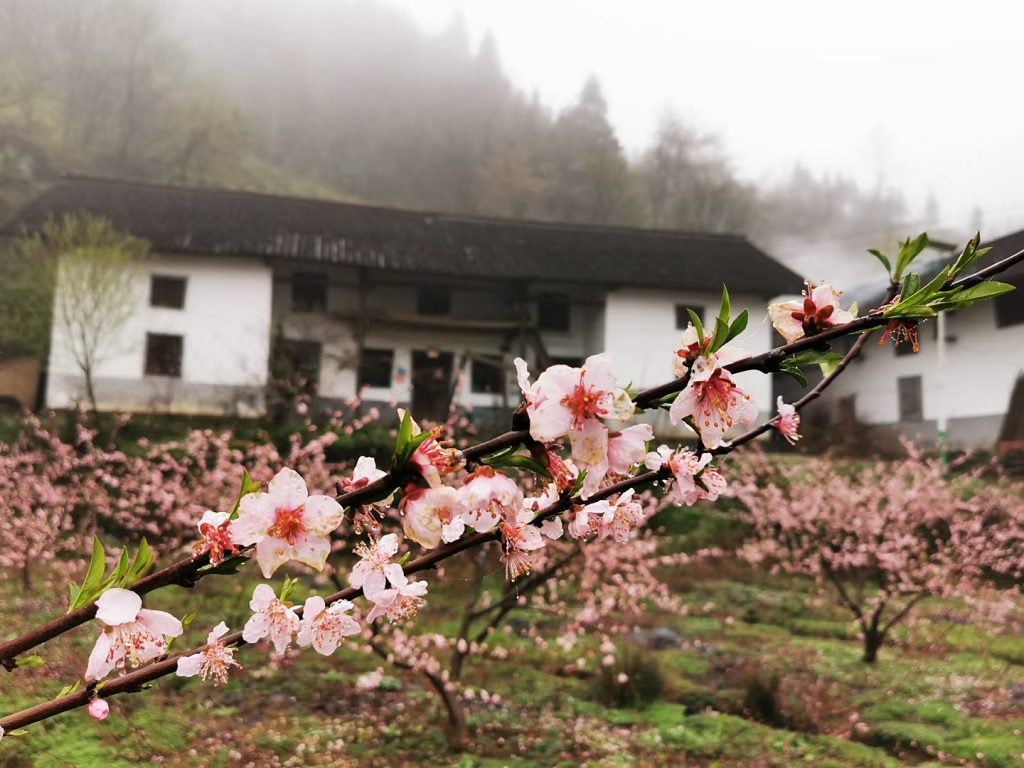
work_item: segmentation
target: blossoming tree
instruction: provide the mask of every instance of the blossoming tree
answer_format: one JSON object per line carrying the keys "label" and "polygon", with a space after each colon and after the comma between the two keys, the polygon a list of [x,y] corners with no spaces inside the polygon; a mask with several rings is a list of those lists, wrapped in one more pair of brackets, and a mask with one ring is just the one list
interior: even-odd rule
{"label": "blossoming tree", "polygon": [[894,626],[906,618],[917,604],[929,597],[974,598],[995,580],[1018,584],[1024,574],[1024,488],[1004,488],[980,480],[978,470],[948,476],[939,459],[924,457],[918,448],[908,444],[908,457],[881,465],[873,464],[857,470],[839,471],[828,461],[818,459],[797,467],[750,460],[730,490],[747,507],[754,534],[741,552],[748,560],[770,564],[775,570],[812,577],[832,590],[838,603],[850,611],[861,632],[864,648],[863,661],[873,663]]}
{"label": "blossoming tree", "polygon": [[[216,684],[227,682],[245,645],[268,641],[279,654],[295,644],[327,655],[359,632],[355,600],[368,607],[362,624],[410,622],[428,598],[429,584],[421,575],[449,558],[492,543],[498,547],[510,582],[541,572],[551,543],[566,537],[597,553],[633,536],[646,517],[635,497],[636,489],[660,483],[681,505],[716,499],[728,486],[715,461],[774,427],[792,441],[798,437],[798,413],[836,379],[876,328],[911,336],[918,321],[1011,290],[989,278],[1024,257],[1024,252],[965,276],[985,252],[974,238],[956,261],[925,286],[909,269],[925,240],[905,242],[893,264],[881,255],[892,279],[889,301],[861,316],[839,306],[839,294],[828,285],[809,289],[803,301],[768,308],[788,344],[754,357],[732,344],[746,327],[747,313],[732,318],[727,290],[713,327],[705,329],[696,317],[676,350],[665,350],[678,378],[652,389],[635,393],[621,387],[612,361],[606,354],[591,356],[580,368],[554,365],[531,380],[525,361],[516,361],[524,401],[508,433],[460,451],[443,438],[442,429],[420,431],[408,413],[403,413],[391,466],[384,470],[368,457],[359,460],[351,477],[316,478],[314,488],[324,492],[333,480],[343,491],[335,496],[310,491],[305,479],[293,467],[244,475],[234,504],[195,514],[192,555],[150,573],[153,557],[144,540],[110,561],[99,544],[82,582],[72,588],[68,613],[0,644],[0,663],[11,672],[40,658],[25,655],[56,637],[98,620],[98,637],[80,680],[72,681],[58,697],[0,718],[0,737],[81,706],[97,717],[107,717],[112,697],[136,691],[165,675],[199,676]],[[143,607],[146,594],[173,584],[191,585],[213,573],[230,574],[254,561],[266,580],[256,587],[249,604],[252,614],[240,631],[230,632],[220,617],[203,617],[202,625],[212,627],[205,645],[168,654],[168,639],[182,634],[182,620]],[[295,582],[287,579],[277,589],[268,581],[291,560],[316,571],[327,566],[336,529],[349,524],[364,537],[353,550],[359,560],[347,575],[348,586],[328,595],[310,595],[300,607],[289,600]],[[823,365],[826,377],[806,395],[758,427],[749,396],[731,378],[740,371],[788,371],[797,376],[806,365]],[[696,449],[665,446],[650,451],[651,427],[639,424],[612,431],[642,411],[667,408],[671,420],[689,425],[697,441]],[[505,469],[534,474],[541,492],[528,497]],[[845,357],[826,350],[829,341],[852,333],[861,335]],[[601,567],[588,569],[594,592],[599,590]],[[586,615],[576,618],[581,631],[589,628]]]}

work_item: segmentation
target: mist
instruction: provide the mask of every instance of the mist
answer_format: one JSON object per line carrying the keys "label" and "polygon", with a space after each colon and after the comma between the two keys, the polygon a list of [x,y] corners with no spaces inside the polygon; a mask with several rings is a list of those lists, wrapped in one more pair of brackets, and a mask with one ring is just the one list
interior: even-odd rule
{"label": "mist", "polygon": [[406,11],[383,2],[298,0],[285,5],[267,0],[181,0],[172,4],[143,0],[0,0],[0,136],[30,144],[52,169],[165,183],[235,188],[467,214],[742,234],[770,244],[783,236],[849,238],[863,248],[900,235],[909,215],[904,195],[886,183],[863,188],[847,175],[813,172],[802,166],[780,169],[773,184],[753,184],[733,166],[728,148],[718,136],[698,129],[686,114],[665,110],[651,117],[657,129],[649,146],[627,149],[618,135],[601,82],[593,77],[582,81],[575,102],[556,110],[507,76],[500,52],[500,29],[474,38],[458,14],[437,31],[424,31]]}

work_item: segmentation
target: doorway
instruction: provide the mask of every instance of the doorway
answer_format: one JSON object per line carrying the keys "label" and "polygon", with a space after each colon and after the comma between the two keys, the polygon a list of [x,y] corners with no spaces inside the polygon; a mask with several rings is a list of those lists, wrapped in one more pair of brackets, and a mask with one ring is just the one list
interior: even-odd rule
{"label": "doorway", "polygon": [[412,350],[412,415],[415,420],[420,421],[425,419],[438,423],[444,422],[447,417],[451,394],[451,382],[453,362],[453,354],[449,352]]}

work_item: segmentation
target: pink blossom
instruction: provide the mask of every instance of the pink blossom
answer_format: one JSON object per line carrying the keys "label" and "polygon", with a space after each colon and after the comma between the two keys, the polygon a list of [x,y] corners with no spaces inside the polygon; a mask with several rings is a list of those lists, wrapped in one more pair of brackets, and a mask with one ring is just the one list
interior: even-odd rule
{"label": "pink blossom", "polygon": [[548,469],[554,480],[557,487],[557,492],[568,492],[574,488],[578,477],[579,471],[572,460],[563,460],[555,451],[547,450]]}
{"label": "pink blossom", "polygon": [[697,478],[705,469],[712,459],[711,455],[706,453],[699,457],[691,451],[685,449],[674,452],[668,461],[675,479],[673,490],[673,496],[679,503],[690,506],[702,499],[707,497],[707,492],[697,484]]}
{"label": "pink blossom", "polygon": [[669,446],[662,444],[654,451],[649,452],[645,457],[644,462],[647,469],[654,471],[660,470],[663,465],[671,458],[673,451]]}
{"label": "pink blossom", "polygon": [[645,521],[645,516],[640,502],[634,499],[634,489],[630,488],[616,498],[614,502],[606,500],[590,506],[597,507],[599,503],[604,505],[603,510],[591,509],[592,514],[600,512],[599,523],[599,535],[602,539],[610,536],[617,543],[624,543],[629,539],[631,532]]}
{"label": "pink blossom", "polygon": [[523,574],[528,573],[536,565],[537,559],[533,552],[545,546],[540,530],[530,524],[536,515],[532,510],[524,508],[511,519],[506,518],[500,523],[504,549],[501,560],[506,566],[507,579],[513,581]]}
{"label": "pink blossom", "polygon": [[788,442],[793,446],[800,438],[799,431],[800,417],[794,406],[783,402],[782,396],[777,397],[777,404],[779,415],[773,425]]}
{"label": "pink blossom", "polygon": [[[342,489],[347,493],[360,489],[371,483],[387,476],[386,472],[376,468],[375,460],[371,457],[361,456],[356,463],[351,480],[342,479]],[[388,496],[388,500],[377,502],[383,505],[388,505],[392,497]]]}
{"label": "pink blossom", "polygon": [[253,597],[249,604],[254,613],[248,620],[243,629],[243,639],[248,643],[254,643],[268,636],[278,654],[284,653],[290,645],[293,636],[299,629],[299,617],[284,603],[276,595],[273,589],[268,584],[259,584],[254,590]]}
{"label": "pink blossom", "polygon": [[570,439],[573,457],[589,466],[599,464],[605,457],[607,450],[607,429],[600,420],[606,418],[625,421],[633,415],[635,407],[627,392],[615,385],[616,375],[610,356],[602,354],[588,357],[581,369],[562,365],[555,365],[542,372],[535,383],[530,385],[526,363],[518,358],[515,363],[529,418],[531,437],[542,442],[550,442],[567,435]]}
{"label": "pink blossom", "polygon": [[311,596],[305,601],[300,629],[297,638],[298,646],[311,646],[321,655],[331,655],[346,637],[360,632],[360,627],[348,613],[353,607],[353,603],[346,600],[338,600],[327,607],[323,597]]}
{"label": "pink blossom", "polygon": [[392,587],[369,594],[364,590],[364,595],[375,605],[365,619],[371,624],[377,618],[384,615],[393,623],[414,617],[425,602],[422,598],[427,592],[427,581],[409,582],[400,565],[392,564],[386,568],[388,581]]}
{"label": "pink blossom", "polygon": [[[438,437],[444,433],[444,427],[436,427],[426,439],[418,445],[409,460],[412,465],[418,470],[431,487],[441,487],[441,475],[456,472],[466,464],[461,452],[455,449],[450,441],[439,441]],[[418,436],[423,432],[416,421],[412,421],[412,436]],[[398,409],[399,419],[403,420],[405,416],[405,409]]]}
{"label": "pink blossom", "polygon": [[165,637],[177,637],[184,631],[180,621],[166,612],[142,609],[142,598],[131,590],[112,588],[104,592],[96,602],[97,609],[96,618],[105,625],[90,655],[85,677],[87,681],[104,679],[114,668],[124,670],[127,661],[136,667],[164,654],[167,646]]}
{"label": "pink blossom", "polygon": [[581,495],[585,500],[596,492],[608,474],[618,477],[629,475],[632,466],[643,462],[646,455],[646,443],[654,437],[652,425],[647,424],[637,424],[608,435],[607,449],[600,463],[593,465],[583,465],[588,472],[584,479]]}
{"label": "pink blossom", "polygon": [[723,445],[725,433],[735,425],[748,424],[756,420],[758,408],[749,395],[736,387],[728,371],[720,366],[716,355],[709,355],[700,358],[694,363],[688,384],[677,397],[670,408],[670,420],[674,425],[682,419],[691,418],[705,448],[711,449]]}
{"label": "pink blossom", "polygon": [[215,685],[227,683],[229,668],[242,666],[233,658],[237,648],[233,647],[228,647],[219,639],[229,631],[227,625],[222,621],[208,634],[207,645],[199,653],[178,659],[176,674],[182,677],[192,677],[200,674],[203,684],[212,677]]}
{"label": "pink blossom", "polygon": [[390,559],[398,552],[398,538],[396,534],[387,534],[368,545],[360,542],[353,550],[361,559],[353,568],[349,576],[349,583],[355,588],[361,588],[365,596],[385,589],[385,570],[390,563]]}
{"label": "pink blossom", "polygon": [[673,371],[678,378],[685,376],[692,362],[701,356],[711,339],[711,334],[706,333],[703,339],[699,338],[697,330],[692,323],[688,323],[683,333],[680,347],[676,352],[673,362]]}
{"label": "pink blossom", "polygon": [[404,495],[400,505],[403,515],[403,526],[406,537],[428,548],[435,548],[442,541],[449,543],[461,537],[465,529],[464,513],[467,511],[456,490],[448,486],[442,486],[437,488],[413,489]]}
{"label": "pink blossom", "polygon": [[208,510],[203,513],[198,524],[198,529],[203,540],[194,545],[192,557],[194,559],[208,552],[210,564],[215,566],[220,564],[226,555],[236,556],[240,553],[237,546],[233,541],[232,523],[228,513],[218,512]]}
{"label": "pink blossom", "polygon": [[484,532],[492,530],[503,518],[513,520],[525,503],[521,488],[507,476],[487,466],[483,466],[470,475],[463,486],[457,490],[459,497],[466,509],[464,516],[466,523],[473,526],[477,531]]}
{"label": "pink blossom", "polygon": [[291,560],[297,560],[317,570],[322,570],[330,550],[330,535],[340,524],[344,515],[342,507],[332,498],[321,495],[309,496],[306,484],[298,473],[290,469],[283,469],[271,480],[266,493],[248,494],[241,499],[239,516],[232,525],[237,544],[246,545],[256,544],[256,556],[264,576],[268,578],[283,564]]}
{"label": "pink blossom", "polygon": [[774,327],[785,339],[787,343],[792,343],[802,337],[815,335],[828,328],[850,322],[855,318],[854,314],[839,307],[840,293],[827,283],[823,283],[813,289],[808,281],[804,292],[804,299],[774,304],[769,306],[768,311]]}
{"label": "pink blossom", "polygon": [[89,703],[87,709],[88,714],[95,719],[101,721],[106,719],[109,714],[109,705],[107,701],[98,697],[94,697]]}

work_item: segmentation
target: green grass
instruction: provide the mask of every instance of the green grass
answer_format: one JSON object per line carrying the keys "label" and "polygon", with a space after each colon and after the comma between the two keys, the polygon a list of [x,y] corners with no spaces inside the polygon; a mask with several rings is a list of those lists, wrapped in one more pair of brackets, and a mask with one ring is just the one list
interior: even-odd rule
{"label": "green grass", "polygon": [[[26,736],[5,738],[0,746],[0,764],[14,768],[149,766],[232,768],[238,765],[341,765],[494,768],[501,766],[749,766],[872,766],[925,765],[941,752],[977,766],[1017,766],[1024,751],[1024,639],[958,623],[958,606],[925,605],[930,620],[883,649],[878,665],[865,665],[847,614],[827,601],[813,600],[809,583],[726,568],[727,577],[684,580],[679,589],[690,615],[648,615],[649,623],[677,629],[685,639],[683,648],[641,652],[659,669],[664,684],[661,699],[632,709],[603,707],[593,672],[578,672],[572,663],[580,651],[595,652],[598,640],[588,636],[567,656],[552,642],[546,649],[501,628],[490,639],[510,651],[505,660],[471,657],[464,670],[465,684],[500,694],[502,703],[466,708],[475,735],[469,752],[451,752],[444,738],[444,710],[421,676],[396,670],[352,640],[327,659],[307,652],[291,656],[274,672],[264,648],[246,649],[239,657],[245,667],[228,686],[217,688],[178,678],[163,679],[156,691],[111,699],[111,716],[100,724],[76,710],[30,728]],[[47,663],[42,668],[4,673],[0,712],[10,712],[52,695],[82,671],[97,629],[91,625],[39,649]],[[147,598],[147,607],[224,618],[234,630],[242,626],[255,579],[207,579],[195,590],[171,588]],[[0,624],[6,637],[25,624],[25,616],[42,619],[61,613],[60,597],[19,594],[15,580],[0,580]],[[456,587],[438,584],[419,620],[424,631],[451,631],[457,622]],[[774,679],[779,727],[752,720],[751,690]],[[379,666],[401,683],[398,691],[358,691],[358,676]],[[522,613],[551,640],[561,634],[549,615]],[[209,628],[200,618],[182,643],[201,642]],[[621,650],[630,640],[617,638]]]}

